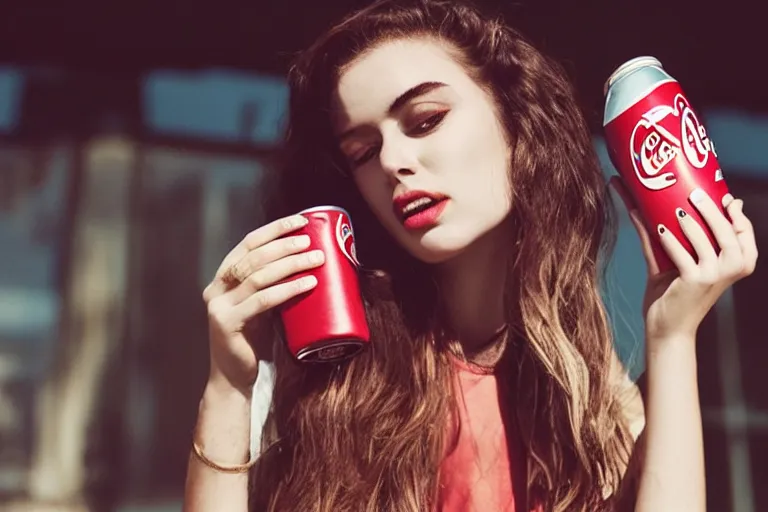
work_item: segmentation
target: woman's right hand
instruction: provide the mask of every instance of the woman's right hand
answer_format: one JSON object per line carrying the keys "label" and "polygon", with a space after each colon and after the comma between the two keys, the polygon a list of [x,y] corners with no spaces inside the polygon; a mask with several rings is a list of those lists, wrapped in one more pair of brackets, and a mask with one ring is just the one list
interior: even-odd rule
{"label": "woman's right hand", "polygon": [[307,219],[298,214],[274,221],[248,234],[224,259],[213,280],[202,293],[208,310],[210,346],[210,368],[209,385],[232,387],[248,395],[256,378],[258,363],[258,355],[243,333],[245,326],[259,315],[316,286],[317,282],[315,276],[306,276],[286,281],[291,275],[323,265],[325,255],[319,250],[307,251],[310,241],[308,235],[286,236],[307,224]]}

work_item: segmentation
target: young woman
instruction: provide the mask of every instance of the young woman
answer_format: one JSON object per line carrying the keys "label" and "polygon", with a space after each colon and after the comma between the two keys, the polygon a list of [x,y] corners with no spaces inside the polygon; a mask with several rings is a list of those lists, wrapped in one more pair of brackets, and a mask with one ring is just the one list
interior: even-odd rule
{"label": "young woman", "polygon": [[[611,226],[611,203],[585,123],[564,72],[507,26],[459,3],[439,0],[381,1],[348,17],[299,57],[289,76],[291,97],[285,161],[271,195],[270,222],[247,235],[226,257],[204,296],[210,316],[211,375],[202,397],[186,491],[186,511],[556,511],[696,511],[705,509],[703,449],[696,376],[695,334],[704,316],[727,286],[753,271],[757,256],[753,233],[739,199],[725,197],[726,218],[707,195],[697,191],[681,208],[702,213],[722,249],[718,254],[708,242],[702,226],[684,214],[678,222],[698,253],[694,259],[664,226],[645,227],[629,201],[630,214],[641,238],[649,272],[645,306],[648,391],[645,406],[616,358],[598,282]],[[349,209],[356,229],[363,293],[372,333],[372,347],[344,363],[320,366],[293,362],[280,339],[275,307],[315,286],[314,278],[286,279],[299,271],[322,265],[324,255],[307,250],[308,240],[291,234],[306,221],[293,212],[327,203]],[[660,274],[649,247],[651,237],[658,237],[680,271]],[[269,408],[266,424],[250,422]],[[259,445],[248,455],[251,434]]]}

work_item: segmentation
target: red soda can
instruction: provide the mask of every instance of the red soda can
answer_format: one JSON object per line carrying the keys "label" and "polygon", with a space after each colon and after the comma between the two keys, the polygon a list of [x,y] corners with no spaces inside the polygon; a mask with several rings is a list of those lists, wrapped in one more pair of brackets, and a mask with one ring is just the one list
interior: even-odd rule
{"label": "red soda can", "polygon": [[314,275],[317,280],[316,288],[285,303],[280,310],[288,349],[297,360],[311,362],[325,362],[336,361],[350,357],[362,350],[369,342],[370,336],[358,279],[359,263],[356,254],[354,234],[349,214],[344,209],[333,206],[320,206],[299,212],[308,220],[308,224],[291,235],[307,234],[310,239],[310,250],[319,249],[325,253],[325,263],[319,267],[292,277]]}
{"label": "red soda can", "polygon": [[706,223],[693,206],[689,206],[689,194],[696,188],[702,188],[723,211],[721,200],[728,192],[713,144],[677,81],[666,72],[659,61],[652,57],[638,57],[623,64],[611,75],[605,85],[606,102],[603,123],[609,155],[636,204],[651,234],[653,251],[661,272],[676,268],[654,235],[660,223],[669,229],[695,258],[695,252],[680,227],[675,210],[682,208],[703,227],[714,247],[718,249],[716,242]]}

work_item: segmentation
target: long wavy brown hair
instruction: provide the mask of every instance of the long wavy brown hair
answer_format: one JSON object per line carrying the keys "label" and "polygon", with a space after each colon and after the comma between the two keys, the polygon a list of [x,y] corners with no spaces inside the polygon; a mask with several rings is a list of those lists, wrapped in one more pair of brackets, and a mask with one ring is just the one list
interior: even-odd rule
{"label": "long wavy brown hair", "polygon": [[455,366],[452,360],[461,348],[442,333],[447,332],[440,316],[440,294],[430,267],[409,256],[380,226],[359,195],[334,140],[330,117],[332,96],[342,69],[378,44],[400,38],[429,38],[445,46],[472,77],[492,95],[511,146],[511,232],[505,303],[512,339],[507,350],[504,395],[515,405],[517,423],[528,454],[527,488],[529,500],[553,511],[610,511],[633,445],[609,377],[613,351],[611,331],[599,289],[602,265],[613,232],[612,207],[586,125],[565,72],[500,20],[486,18],[471,6],[453,1],[431,0],[380,1],[342,20],[299,57],[289,72],[290,109],[284,156],[269,191],[267,220],[321,204],[337,204],[351,211],[362,264],[361,281],[371,332],[371,349],[344,363],[324,366],[298,364],[288,355],[280,336],[279,322],[273,321],[276,384],[272,409],[266,425],[262,460],[251,474],[251,510],[344,512],[425,511],[435,509],[441,460],[450,441],[447,427],[457,417],[454,392]]}

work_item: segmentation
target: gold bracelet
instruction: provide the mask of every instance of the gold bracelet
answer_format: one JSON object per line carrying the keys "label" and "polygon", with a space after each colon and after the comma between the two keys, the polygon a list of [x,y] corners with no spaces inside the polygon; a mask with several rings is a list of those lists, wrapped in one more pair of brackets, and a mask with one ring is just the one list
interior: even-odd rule
{"label": "gold bracelet", "polygon": [[203,454],[202,450],[198,444],[193,441],[193,452],[198,460],[210,468],[216,471],[229,474],[239,474],[246,473],[255,465],[258,460],[258,455],[245,464],[231,465],[221,465],[214,462],[209,459]]}

